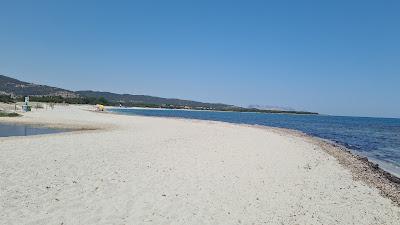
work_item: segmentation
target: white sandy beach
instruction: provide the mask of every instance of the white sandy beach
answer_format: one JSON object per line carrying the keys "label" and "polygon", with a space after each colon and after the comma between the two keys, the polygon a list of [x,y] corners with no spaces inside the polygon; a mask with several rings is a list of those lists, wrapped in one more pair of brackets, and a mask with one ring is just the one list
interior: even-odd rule
{"label": "white sandy beach", "polygon": [[0,138],[0,224],[205,224],[400,224],[400,207],[380,194],[379,190],[359,180],[354,180],[351,172],[340,164],[334,157],[321,150],[319,146],[300,137],[268,129],[216,122],[118,115],[86,111],[87,106],[56,106],[55,110],[41,110],[28,113],[19,118],[0,118],[0,121],[16,121],[25,123],[44,124],[59,127],[94,128],[99,129],[35,136]]}

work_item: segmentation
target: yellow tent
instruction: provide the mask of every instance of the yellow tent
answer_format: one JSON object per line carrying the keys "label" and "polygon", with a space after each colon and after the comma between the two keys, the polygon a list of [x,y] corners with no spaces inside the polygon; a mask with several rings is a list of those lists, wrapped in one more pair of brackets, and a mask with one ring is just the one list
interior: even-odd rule
{"label": "yellow tent", "polygon": [[96,110],[99,111],[104,111],[105,108],[104,105],[98,104],[96,106]]}

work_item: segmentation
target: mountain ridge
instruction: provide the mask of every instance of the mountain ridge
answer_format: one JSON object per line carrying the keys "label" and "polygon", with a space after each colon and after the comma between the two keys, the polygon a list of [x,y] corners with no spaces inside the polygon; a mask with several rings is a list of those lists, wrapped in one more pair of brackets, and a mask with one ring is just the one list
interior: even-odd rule
{"label": "mountain ridge", "polygon": [[76,91],[79,95],[87,97],[103,97],[109,101],[131,103],[148,103],[161,105],[163,104],[167,104],[179,106],[204,107],[202,106],[207,105],[210,107],[219,107],[217,108],[226,107],[235,107],[237,106],[218,103],[208,103],[190,100],[181,99],[175,98],[166,98],[147,95],[120,94],[109,92],[87,90],[85,91]]}
{"label": "mountain ridge", "polygon": [[227,108],[225,109],[238,107],[236,106],[219,103],[208,103],[196,101],[174,98],[166,98],[147,95],[119,94],[110,92],[89,90],[75,91],[50,86],[31,83],[23,81],[3,75],[0,75],[0,94],[5,95],[9,95],[13,97],[33,96],[34,97],[53,97],[60,96],[64,98],[100,98],[102,97],[111,102],[133,103],[160,105],[185,106],[208,109],[209,108],[220,108],[218,109]]}
{"label": "mountain ridge", "polygon": [[32,101],[53,102],[64,102],[74,104],[99,104],[118,105],[146,107],[162,108],[211,110],[224,111],[249,112],[270,113],[310,114],[318,114],[318,113],[302,111],[288,110],[247,108],[221,103],[208,103],[197,101],[174,98],[165,98],[147,95],[119,94],[110,92],[86,90],[84,91],[73,91],[56,87],[25,82],[20,80],[3,75],[0,75],[0,96],[17,99],[16,98],[22,99],[25,96],[32,96]]}
{"label": "mountain ridge", "polygon": [[74,98],[79,97],[75,92],[68,90],[60,88],[50,86],[31,83],[26,82],[13,78],[4,75],[0,75],[0,94],[6,95],[10,95],[14,97],[30,95],[28,96],[61,96],[67,98]]}

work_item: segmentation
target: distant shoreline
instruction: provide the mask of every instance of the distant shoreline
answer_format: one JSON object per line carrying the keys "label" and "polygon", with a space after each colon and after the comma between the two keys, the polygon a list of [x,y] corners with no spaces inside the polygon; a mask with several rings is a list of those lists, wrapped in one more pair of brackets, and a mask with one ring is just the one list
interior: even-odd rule
{"label": "distant shoreline", "polygon": [[135,106],[129,107],[121,106],[123,107],[113,106],[107,106],[108,108],[119,109],[139,109],[160,110],[172,110],[193,111],[201,111],[222,112],[230,112],[251,113],[260,113],[275,114],[279,114],[300,115],[321,115],[321,114],[314,112],[291,111],[270,110],[251,110],[253,109],[245,110],[228,110],[208,109],[197,109],[173,108],[153,107],[143,107]]}

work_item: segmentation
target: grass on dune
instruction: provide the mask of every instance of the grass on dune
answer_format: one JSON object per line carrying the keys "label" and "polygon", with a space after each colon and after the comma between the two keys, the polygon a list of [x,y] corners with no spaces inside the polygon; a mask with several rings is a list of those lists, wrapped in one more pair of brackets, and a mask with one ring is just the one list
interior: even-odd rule
{"label": "grass on dune", "polygon": [[17,117],[21,115],[17,113],[13,113],[1,112],[0,110],[0,117]]}

